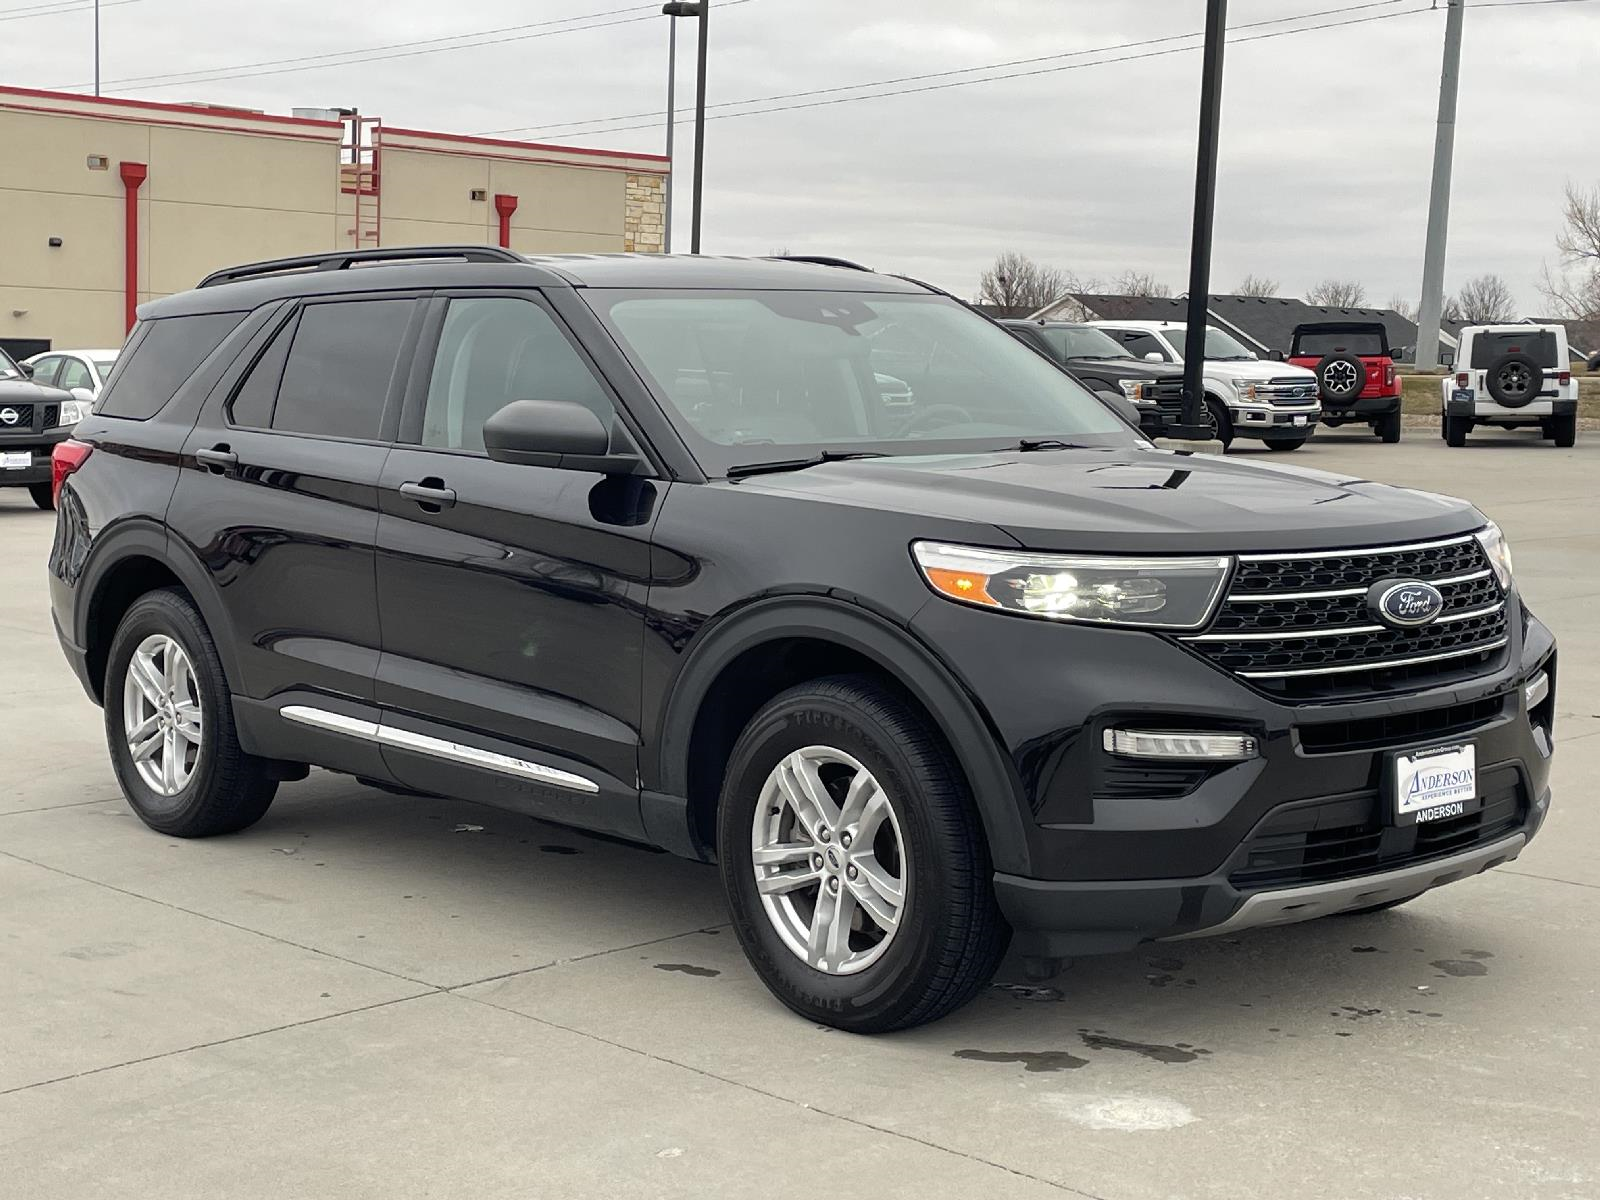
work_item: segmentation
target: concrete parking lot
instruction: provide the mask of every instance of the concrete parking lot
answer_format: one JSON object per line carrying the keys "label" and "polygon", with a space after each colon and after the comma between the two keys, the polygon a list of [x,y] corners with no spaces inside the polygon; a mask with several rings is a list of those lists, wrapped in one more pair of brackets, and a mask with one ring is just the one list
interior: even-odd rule
{"label": "concrete parking lot", "polygon": [[284,788],[264,821],[241,836],[189,843],[148,832],[121,802],[104,750],[101,720],[62,660],[50,629],[43,569],[54,523],[17,490],[0,491],[0,661],[7,693],[0,739],[0,1192],[19,1197],[764,1197],[946,1196],[1527,1198],[1600,1196],[1600,824],[1591,793],[1600,758],[1600,436],[1563,452],[1526,433],[1478,432],[1461,451],[1414,427],[1392,448],[1356,432],[1325,433],[1290,459],[1241,446],[1241,456],[1367,475],[1405,486],[1467,495],[1508,531],[1524,593],[1562,641],[1554,815],[1521,860],[1395,911],[1083,961],[1047,986],[1027,985],[1013,962],[980,1000],[940,1025],[864,1040],[801,1022],[765,994],[727,928],[714,870],[465,803],[395,797],[325,772]]}

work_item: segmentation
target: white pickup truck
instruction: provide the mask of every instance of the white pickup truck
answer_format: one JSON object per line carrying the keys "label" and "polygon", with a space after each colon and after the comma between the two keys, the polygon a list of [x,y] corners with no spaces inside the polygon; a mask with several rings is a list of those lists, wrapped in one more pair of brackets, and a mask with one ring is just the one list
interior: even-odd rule
{"label": "white pickup truck", "polygon": [[1477,426],[1496,426],[1504,428],[1536,427],[1560,448],[1575,445],[1579,385],[1571,373],[1566,329],[1560,324],[1506,324],[1465,327],[1460,334],[1455,374],[1441,382],[1441,435],[1452,448],[1464,445],[1468,433]]}

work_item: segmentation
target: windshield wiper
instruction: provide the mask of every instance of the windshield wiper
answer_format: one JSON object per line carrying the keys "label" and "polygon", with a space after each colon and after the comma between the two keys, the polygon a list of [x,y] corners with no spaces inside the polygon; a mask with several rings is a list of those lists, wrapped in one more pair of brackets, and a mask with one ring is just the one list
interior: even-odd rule
{"label": "windshield wiper", "polygon": [[1043,437],[1039,438],[1022,438],[1014,448],[1022,452],[1069,449],[1082,449],[1087,447],[1082,444],[1053,438]]}
{"label": "windshield wiper", "polygon": [[726,472],[727,478],[734,479],[759,474],[799,470],[829,462],[886,457],[884,453],[871,451],[824,450],[810,457],[762,462],[738,464],[729,467]]}

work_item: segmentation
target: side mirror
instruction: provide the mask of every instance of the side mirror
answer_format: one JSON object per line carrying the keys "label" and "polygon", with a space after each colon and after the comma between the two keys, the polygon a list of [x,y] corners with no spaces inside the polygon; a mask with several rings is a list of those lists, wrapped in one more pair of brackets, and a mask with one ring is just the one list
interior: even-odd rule
{"label": "side mirror", "polygon": [[1251,360],[1259,360],[1259,354],[1253,351],[1248,353]]}
{"label": "side mirror", "polygon": [[610,455],[611,435],[600,418],[586,405],[569,401],[516,400],[486,419],[482,430],[488,458],[500,462],[601,472],[607,474],[630,474],[638,467],[639,459],[629,454]]}
{"label": "side mirror", "polygon": [[27,363],[17,363],[18,368],[24,377],[31,378],[35,375],[35,367]]}
{"label": "side mirror", "polygon": [[96,398],[93,390],[89,388],[80,386],[69,389],[70,395],[75,399],[85,402],[93,402]]}
{"label": "side mirror", "polygon": [[1148,362],[1161,363],[1166,361],[1161,353],[1157,351],[1150,351],[1143,354],[1143,359]]}
{"label": "side mirror", "polygon": [[1271,360],[1277,362],[1282,362],[1286,360],[1286,357],[1283,351],[1279,350],[1272,350],[1270,353]]}

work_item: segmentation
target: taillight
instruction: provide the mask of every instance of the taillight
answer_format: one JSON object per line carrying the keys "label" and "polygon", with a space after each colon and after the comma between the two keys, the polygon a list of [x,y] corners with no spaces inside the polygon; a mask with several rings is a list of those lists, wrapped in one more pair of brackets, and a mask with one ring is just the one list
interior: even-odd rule
{"label": "taillight", "polygon": [[1469,374],[1465,372],[1459,372],[1455,378],[1456,386],[1463,389],[1468,387],[1470,380]]}
{"label": "taillight", "polygon": [[56,501],[66,479],[82,465],[92,451],[92,445],[69,439],[56,444],[52,452],[52,502]]}
{"label": "taillight", "polygon": [[1385,389],[1392,387],[1395,382],[1396,374],[1393,362],[1385,364],[1383,372],[1383,381]]}
{"label": "taillight", "polygon": [[1571,383],[1571,371],[1560,371],[1557,376],[1558,385],[1565,386]]}

